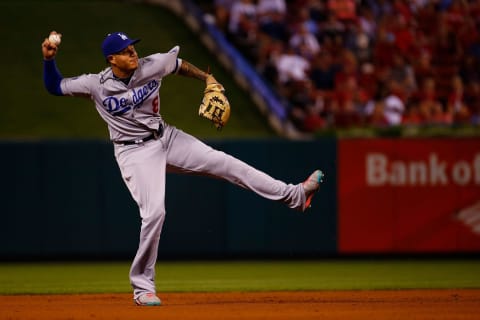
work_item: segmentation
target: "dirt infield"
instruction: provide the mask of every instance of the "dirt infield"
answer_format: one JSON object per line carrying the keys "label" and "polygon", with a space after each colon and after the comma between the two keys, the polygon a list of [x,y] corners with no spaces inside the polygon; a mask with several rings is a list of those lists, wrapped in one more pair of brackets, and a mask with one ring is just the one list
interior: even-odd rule
{"label": "dirt infield", "polygon": [[0,296],[0,319],[23,319],[48,320],[63,319],[100,319],[104,320],[117,319],[139,319],[143,320],[156,319],[308,319],[473,319],[480,318],[480,290],[450,290],[361,291],[274,292],[222,293],[166,293],[161,295],[164,304],[159,307],[134,307],[131,294],[59,295],[24,295]]}

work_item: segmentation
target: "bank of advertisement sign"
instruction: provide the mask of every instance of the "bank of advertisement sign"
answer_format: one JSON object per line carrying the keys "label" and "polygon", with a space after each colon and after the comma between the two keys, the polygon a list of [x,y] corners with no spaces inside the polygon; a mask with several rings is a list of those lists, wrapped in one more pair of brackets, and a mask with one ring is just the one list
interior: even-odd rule
{"label": "bank of advertisement sign", "polygon": [[480,144],[478,139],[340,139],[338,151],[338,210],[339,251],[344,253],[421,252],[480,252]]}

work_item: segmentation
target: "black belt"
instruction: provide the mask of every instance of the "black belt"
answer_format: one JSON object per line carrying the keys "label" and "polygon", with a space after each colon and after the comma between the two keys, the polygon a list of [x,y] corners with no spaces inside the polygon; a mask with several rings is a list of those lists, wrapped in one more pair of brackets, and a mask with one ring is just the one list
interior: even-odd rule
{"label": "black belt", "polygon": [[129,145],[140,144],[149,141],[153,139],[157,139],[162,137],[163,135],[163,125],[161,124],[159,124],[159,129],[148,136],[144,138],[135,140],[123,141],[112,141],[116,144],[121,145]]}

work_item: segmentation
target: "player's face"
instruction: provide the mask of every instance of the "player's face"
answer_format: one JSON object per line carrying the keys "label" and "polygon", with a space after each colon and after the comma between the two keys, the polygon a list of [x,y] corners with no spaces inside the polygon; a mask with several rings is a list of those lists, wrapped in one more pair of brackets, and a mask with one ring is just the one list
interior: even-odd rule
{"label": "player's face", "polygon": [[138,56],[136,51],[133,45],[129,45],[128,47],[118,53],[114,54],[109,57],[109,61],[115,74],[120,77],[124,77],[129,76],[137,69],[138,65]]}

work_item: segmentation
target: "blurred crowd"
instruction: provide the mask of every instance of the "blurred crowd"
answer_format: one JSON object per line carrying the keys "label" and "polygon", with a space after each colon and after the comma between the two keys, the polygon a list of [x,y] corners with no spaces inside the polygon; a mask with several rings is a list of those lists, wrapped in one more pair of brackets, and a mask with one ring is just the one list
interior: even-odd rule
{"label": "blurred crowd", "polygon": [[213,7],[216,24],[250,61],[285,102],[290,119],[301,131],[312,132],[328,128],[342,128],[356,126],[385,127],[403,125],[419,126],[428,125],[480,125],[480,0],[230,0],[214,0]]}

